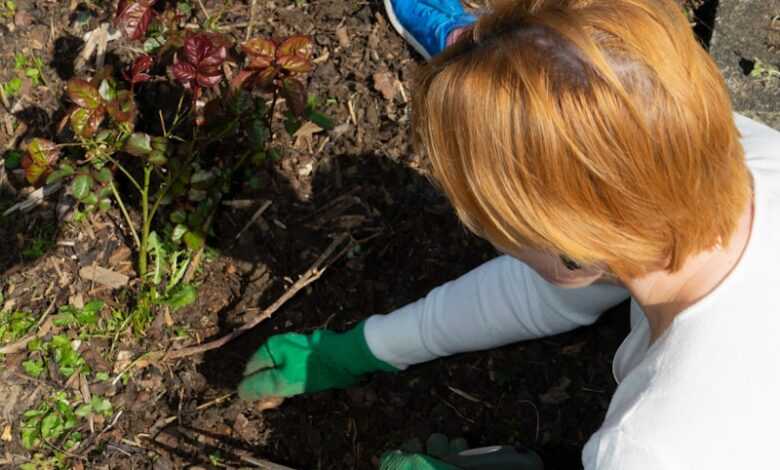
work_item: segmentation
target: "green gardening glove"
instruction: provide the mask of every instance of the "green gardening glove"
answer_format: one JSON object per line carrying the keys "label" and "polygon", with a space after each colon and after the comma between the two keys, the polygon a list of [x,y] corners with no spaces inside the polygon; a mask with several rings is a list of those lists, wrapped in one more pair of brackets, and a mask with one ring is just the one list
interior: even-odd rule
{"label": "green gardening glove", "polygon": [[427,441],[425,453],[423,453],[420,441],[416,439],[403,444],[403,450],[398,450],[387,452],[382,456],[379,466],[379,470],[461,470],[460,468],[446,463],[436,458],[444,458],[462,451],[468,447],[466,441],[461,438],[450,440],[444,435],[436,433],[431,435]]}
{"label": "green gardening glove", "polygon": [[245,368],[244,378],[238,386],[239,397],[248,400],[257,400],[272,397],[287,397],[334,388],[344,388],[355,384],[363,374],[378,371],[398,371],[395,367],[378,359],[371,353],[364,336],[364,322],[360,322],[355,328],[344,333],[337,333],[327,330],[318,330],[309,335],[294,333],[287,333],[273,336],[255,352]]}

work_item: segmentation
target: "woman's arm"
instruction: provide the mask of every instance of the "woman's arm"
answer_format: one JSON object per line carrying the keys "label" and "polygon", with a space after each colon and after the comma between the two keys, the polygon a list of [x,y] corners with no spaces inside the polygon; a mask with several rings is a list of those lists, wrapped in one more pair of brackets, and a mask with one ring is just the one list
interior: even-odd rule
{"label": "woman's arm", "polygon": [[628,298],[628,292],[620,287],[601,284],[575,289],[558,288],[546,282],[525,264],[509,256],[502,256],[480,266],[457,279],[434,289],[424,298],[386,315],[374,315],[367,320],[365,328],[366,341],[375,357],[400,369],[437,358],[463,352],[488,349],[519,341],[553,335],[595,322],[602,312]]}

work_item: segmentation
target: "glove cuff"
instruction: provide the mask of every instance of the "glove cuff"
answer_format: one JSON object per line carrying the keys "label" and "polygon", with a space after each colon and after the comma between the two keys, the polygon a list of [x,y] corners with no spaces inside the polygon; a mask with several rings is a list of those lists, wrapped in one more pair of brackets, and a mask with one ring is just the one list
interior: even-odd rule
{"label": "glove cuff", "polygon": [[342,368],[352,375],[357,376],[377,371],[392,372],[397,372],[399,369],[379,359],[372,353],[365,338],[365,319],[348,332],[326,335],[323,330],[322,343],[332,343],[323,348]]}

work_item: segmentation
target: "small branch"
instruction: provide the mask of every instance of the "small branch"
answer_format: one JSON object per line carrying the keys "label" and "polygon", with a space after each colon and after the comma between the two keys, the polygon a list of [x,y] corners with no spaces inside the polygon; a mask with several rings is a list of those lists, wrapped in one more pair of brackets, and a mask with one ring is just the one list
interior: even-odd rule
{"label": "small branch", "polygon": [[253,31],[255,19],[256,11],[256,0],[251,0],[250,12],[250,16],[249,21],[247,27],[245,39],[247,41],[251,38]]}
{"label": "small branch", "polygon": [[47,320],[47,318],[54,309],[55,301],[52,301],[47,309],[36,324],[34,329],[37,331],[15,342],[7,344],[0,349],[0,354],[13,354],[25,348],[30,341],[45,336],[51,328],[52,324],[51,320]]}
{"label": "small branch", "polygon": [[[181,358],[199,354],[214,349],[221,347],[252,329],[270,317],[289,300],[296,295],[299,291],[320,278],[328,266],[324,266],[336,251],[350,235],[343,234],[336,238],[308,270],[288,289],[272,304],[258,315],[230,333],[216,340],[199,345],[170,352],[164,356],[162,360],[166,360]],[[333,261],[341,256],[347,250],[341,250]]]}
{"label": "small branch", "polygon": [[235,244],[236,241],[238,241],[245,231],[270,207],[272,203],[269,199],[258,209],[250,219],[238,233],[235,237],[233,243]]}
{"label": "small branch", "polygon": [[198,3],[205,16],[207,21],[210,19],[210,16],[203,3],[202,0],[197,0]]}

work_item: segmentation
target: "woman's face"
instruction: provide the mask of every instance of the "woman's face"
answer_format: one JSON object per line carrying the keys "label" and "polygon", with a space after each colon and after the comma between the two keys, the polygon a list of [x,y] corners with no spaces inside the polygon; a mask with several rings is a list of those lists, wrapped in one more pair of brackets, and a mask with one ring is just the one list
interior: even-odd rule
{"label": "woman's face", "polygon": [[575,269],[571,269],[565,265],[561,256],[530,249],[520,249],[509,251],[496,247],[501,251],[527,264],[533,269],[544,279],[548,282],[558,287],[565,288],[572,288],[585,287],[605,278],[606,270],[598,265],[580,266]]}

